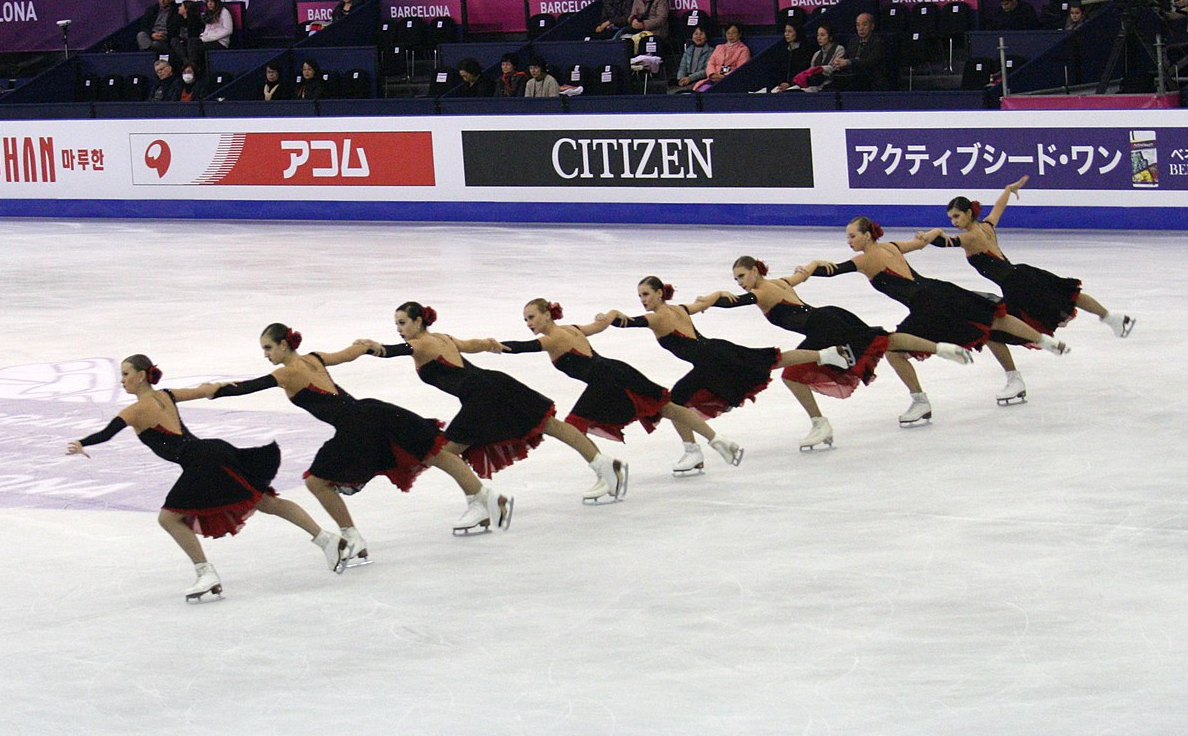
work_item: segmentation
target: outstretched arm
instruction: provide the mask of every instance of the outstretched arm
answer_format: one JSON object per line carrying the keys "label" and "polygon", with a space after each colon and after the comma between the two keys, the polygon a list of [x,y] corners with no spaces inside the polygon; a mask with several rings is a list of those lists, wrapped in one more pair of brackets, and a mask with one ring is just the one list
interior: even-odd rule
{"label": "outstretched arm", "polygon": [[592,322],[584,325],[574,325],[581,333],[587,337],[598,334],[604,331],[609,327],[609,323]]}
{"label": "outstretched arm", "polygon": [[451,339],[457,347],[460,352],[465,353],[496,352],[497,353],[502,352],[502,347],[499,342],[491,338],[461,340],[456,338],[451,337]]}
{"label": "outstretched arm", "polygon": [[123,416],[117,416],[111,420],[104,429],[78,440],[73,440],[67,444],[66,455],[81,454],[89,458],[89,454],[83,449],[88,446],[108,441],[128,425]]}
{"label": "outstretched arm", "polygon": [[520,353],[539,352],[543,351],[543,346],[542,341],[538,339],[533,340],[519,341],[500,341],[496,343],[500,348],[502,352],[516,354]]}
{"label": "outstretched arm", "polygon": [[1025,186],[1029,179],[1029,175],[1024,175],[1022,178],[1006,186],[996,201],[991,213],[984,218],[984,221],[996,227],[1009,203],[1011,194],[1018,198],[1020,189]]}
{"label": "outstretched arm", "polygon": [[807,281],[811,274],[801,272],[798,268],[796,273],[778,279],[791,287],[795,287]]}
{"label": "outstretched arm", "polygon": [[353,361],[368,352],[367,346],[363,345],[357,341],[345,349],[332,353],[318,352],[325,366],[331,366]]}
{"label": "outstretched arm", "polygon": [[274,373],[246,381],[221,384],[214,384],[215,390],[209,398],[215,399],[224,397],[244,395],[257,392],[278,386],[279,382]]}
{"label": "outstretched arm", "polygon": [[610,310],[610,311],[598,314],[595,318],[596,323],[619,327],[650,327],[650,320],[648,315],[631,318],[618,310]]}
{"label": "outstretched arm", "polygon": [[931,239],[926,240],[921,238],[919,233],[913,240],[906,241],[893,241],[891,244],[897,247],[902,254],[905,254],[925,248],[929,244]]}
{"label": "outstretched arm", "polygon": [[221,384],[211,383],[205,383],[193,388],[175,389],[170,390],[175,402],[187,401],[199,399],[208,399],[213,398],[215,393],[219,388]]}

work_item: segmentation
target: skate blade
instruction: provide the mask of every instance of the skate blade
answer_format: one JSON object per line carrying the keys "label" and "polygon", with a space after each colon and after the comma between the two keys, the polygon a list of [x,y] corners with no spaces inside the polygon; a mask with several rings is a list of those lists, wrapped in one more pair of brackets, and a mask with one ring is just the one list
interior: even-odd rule
{"label": "skate blade", "polygon": [[[221,585],[216,585],[209,590],[200,593],[185,595],[185,601],[190,604],[197,604],[206,602],[223,601],[222,589]],[[206,599],[207,594],[212,597]]]}
{"label": "skate blade", "polygon": [[623,500],[622,494],[617,497],[608,493],[596,498],[583,498],[582,503],[588,506],[608,505],[620,502]]}
{"label": "skate blade", "polygon": [[1026,403],[1027,401],[1025,391],[1016,396],[1005,398],[998,398],[996,403],[1000,406],[1008,406]]}
{"label": "skate blade", "polygon": [[[798,447],[801,453],[816,452],[833,449],[833,440],[827,440],[809,445],[803,444]],[[826,446],[820,450],[815,449],[820,445]]]}
{"label": "skate blade", "polygon": [[1124,317],[1122,329],[1119,337],[1122,338],[1128,337],[1136,322],[1136,318]]}
{"label": "skate blade", "polygon": [[621,464],[621,477],[617,476],[618,482],[617,493],[612,494],[616,501],[620,501],[624,499],[628,490],[629,476],[629,465],[625,462]]}
{"label": "skate blade", "polygon": [[490,522],[489,520],[472,527],[462,528],[453,528],[453,535],[458,537],[477,536],[491,533]]}
{"label": "skate blade", "polygon": [[673,471],[673,476],[677,478],[684,478],[700,476],[705,474],[704,468],[696,468],[689,470]]}
{"label": "skate blade", "polygon": [[900,420],[899,424],[901,428],[911,428],[929,425],[931,422],[931,414],[929,414],[916,420],[906,422],[902,420]]}
{"label": "skate blade", "polygon": [[344,570],[349,569],[366,566],[372,564],[373,560],[369,557],[351,557],[346,562],[343,568]]}
{"label": "skate blade", "polygon": [[506,531],[510,526],[514,505],[514,497],[506,497],[506,503],[502,511],[501,519],[498,522],[498,527]]}

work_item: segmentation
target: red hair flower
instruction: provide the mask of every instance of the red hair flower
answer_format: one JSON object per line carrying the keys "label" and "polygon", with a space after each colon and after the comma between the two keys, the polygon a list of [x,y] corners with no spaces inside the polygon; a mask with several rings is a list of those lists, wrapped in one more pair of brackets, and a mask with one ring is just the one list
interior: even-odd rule
{"label": "red hair flower", "polygon": [[971,201],[971,211],[973,219],[976,220],[978,219],[981,211],[981,204],[978,200]]}
{"label": "red hair flower", "polygon": [[294,351],[298,349],[303,339],[301,333],[293,330],[289,328],[283,339],[289,346]]}
{"label": "red hair flower", "polygon": [[761,260],[755,260],[755,267],[760,275],[765,276],[768,274],[769,270],[767,265]]}
{"label": "red hair flower", "polygon": [[872,239],[877,240],[884,235],[884,231],[881,225],[877,222],[871,221],[869,231],[872,237]]}
{"label": "red hair flower", "polygon": [[146,372],[148,382],[152,385],[158,384],[162,376],[162,370],[155,364],[149,367]]}
{"label": "red hair flower", "polygon": [[427,327],[433,324],[437,319],[437,312],[431,306],[424,306],[422,310],[422,318],[424,326]]}
{"label": "red hair flower", "polygon": [[550,317],[554,320],[560,320],[563,316],[563,310],[561,305],[557,302],[549,302],[548,305]]}
{"label": "red hair flower", "polygon": [[675,292],[675,289],[673,285],[669,283],[663,284],[662,293],[663,299],[666,301],[671,300]]}

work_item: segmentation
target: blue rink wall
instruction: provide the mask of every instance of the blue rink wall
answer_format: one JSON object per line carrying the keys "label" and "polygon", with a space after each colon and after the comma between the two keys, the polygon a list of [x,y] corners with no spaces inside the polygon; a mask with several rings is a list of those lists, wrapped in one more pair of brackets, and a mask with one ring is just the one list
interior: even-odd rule
{"label": "blue rink wall", "polygon": [[1188,110],[1125,111],[986,111],[567,115],[23,121],[0,122],[0,199],[5,217],[260,219],[560,223],[628,223],[834,226],[864,213],[891,227],[945,225],[944,204],[959,193],[990,205],[1008,182],[1031,177],[1012,209],[1012,225],[1039,228],[1188,229]]}

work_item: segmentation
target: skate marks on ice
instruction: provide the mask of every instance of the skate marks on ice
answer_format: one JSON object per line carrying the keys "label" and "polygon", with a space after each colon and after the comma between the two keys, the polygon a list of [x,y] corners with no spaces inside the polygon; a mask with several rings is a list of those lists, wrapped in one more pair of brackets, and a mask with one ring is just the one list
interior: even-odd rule
{"label": "skate marks on ice", "polygon": [[[92,458],[64,456],[64,444],[102,429],[128,402],[118,380],[118,361],[92,358],[51,363],[0,368],[0,507],[108,509],[156,511],[179,473],[173,465],[159,461],[127,428],[110,441],[89,449]],[[283,463],[275,484],[279,488],[301,485],[300,473],[307,467],[322,440],[317,427],[293,414],[221,410],[198,401],[183,407],[183,420],[197,436],[223,439],[240,446],[258,446],[277,440],[282,445]],[[229,380],[223,376],[193,376],[164,381],[162,387],[195,385],[208,380]]]}

